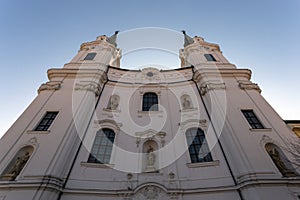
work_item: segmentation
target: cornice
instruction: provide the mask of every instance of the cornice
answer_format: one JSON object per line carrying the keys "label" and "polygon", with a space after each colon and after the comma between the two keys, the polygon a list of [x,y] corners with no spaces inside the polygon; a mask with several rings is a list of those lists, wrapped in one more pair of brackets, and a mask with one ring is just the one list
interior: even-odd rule
{"label": "cornice", "polygon": [[225,83],[223,82],[216,83],[212,82],[206,82],[200,85],[200,89],[201,95],[205,95],[207,93],[211,90],[225,90],[226,88]]}
{"label": "cornice", "polygon": [[80,69],[74,68],[66,69],[68,68],[59,68],[61,69],[52,68],[47,71],[48,76],[49,80],[51,80],[55,78],[62,78],[69,77],[73,78],[78,77],[78,78],[83,77],[88,77],[102,79],[106,80],[107,78],[105,71],[101,69],[89,68]]}
{"label": "cornice", "polygon": [[223,78],[228,77],[245,78],[248,80],[252,79],[251,78],[251,74],[252,74],[251,70],[247,69],[195,69],[195,72],[193,78],[196,82],[199,82],[206,79],[218,77]]}
{"label": "cornice", "polygon": [[42,91],[47,90],[51,90],[56,91],[54,90],[59,90],[61,87],[62,82],[60,81],[51,81],[44,83],[40,86],[38,90],[38,94]]}
{"label": "cornice", "polygon": [[75,90],[83,90],[92,92],[96,95],[94,96],[99,96],[101,88],[101,87],[98,83],[92,82],[79,82],[81,83],[76,83],[75,86]]}
{"label": "cornice", "polygon": [[257,90],[260,94],[262,91],[258,85],[259,84],[253,83],[250,81],[238,81],[239,85],[240,88],[244,90]]}

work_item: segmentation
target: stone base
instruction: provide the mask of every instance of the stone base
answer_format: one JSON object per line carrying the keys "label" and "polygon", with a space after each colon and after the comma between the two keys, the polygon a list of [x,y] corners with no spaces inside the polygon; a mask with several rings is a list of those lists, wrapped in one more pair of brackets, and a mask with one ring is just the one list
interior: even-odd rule
{"label": "stone base", "polygon": [[145,170],[145,172],[155,172],[156,170],[154,166],[147,166]]}

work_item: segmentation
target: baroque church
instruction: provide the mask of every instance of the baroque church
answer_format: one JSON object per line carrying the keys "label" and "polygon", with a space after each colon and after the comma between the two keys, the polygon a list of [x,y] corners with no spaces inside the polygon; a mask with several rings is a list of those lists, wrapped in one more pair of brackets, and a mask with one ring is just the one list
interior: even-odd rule
{"label": "baroque church", "polygon": [[97,37],[95,41],[83,43],[75,57],[61,68],[52,68],[47,71],[49,81],[38,87],[38,95],[24,112],[2,138],[0,142],[0,200],[84,200],[154,200],[159,199],[200,200],[293,200],[300,199],[299,157],[299,136],[293,130],[299,130],[299,121],[287,123],[281,118],[262,96],[260,87],[251,81],[251,70],[238,68],[224,57],[219,45],[207,42],[201,37],[190,38],[183,30],[184,46],[178,51],[182,66],[177,69],[160,70],[151,66],[137,71],[119,67],[122,51],[117,46],[117,32],[109,37],[104,35]]}

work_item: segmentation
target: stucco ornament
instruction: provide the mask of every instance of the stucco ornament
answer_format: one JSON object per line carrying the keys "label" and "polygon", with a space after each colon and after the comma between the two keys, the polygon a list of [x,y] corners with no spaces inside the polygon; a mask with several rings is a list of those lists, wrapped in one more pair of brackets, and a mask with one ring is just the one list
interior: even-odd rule
{"label": "stucco ornament", "polygon": [[260,94],[262,91],[258,85],[259,84],[254,83],[250,81],[239,81],[239,87],[244,90],[257,90]]}
{"label": "stucco ornament", "polygon": [[142,74],[143,78],[151,80],[160,80],[159,74],[159,70],[157,68],[151,67],[146,68],[142,69]]}
{"label": "stucco ornament", "polygon": [[156,186],[152,185],[151,185],[143,187],[141,190],[140,190],[134,195],[133,200],[165,200],[170,199],[166,193],[160,188]]}
{"label": "stucco ornament", "polygon": [[108,109],[114,110],[118,110],[117,109],[119,105],[120,97],[117,95],[112,95],[110,98],[110,102],[108,106]]}
{"label": "stucco ornament", "polygon": [[97,97],[100,93],[100,88],[99,84],[94,83],[90,82],[91,83],[76,83],[75,88],[75,90],[84,90],[93,92]]}
{"label": "stucco ornament", "polygon": [[59,90],[61,87],[62,82],[58,81],[50,81],[46,83],[44,83],[39,87],[38,92],[39,94],[41,91],[48,90]]}

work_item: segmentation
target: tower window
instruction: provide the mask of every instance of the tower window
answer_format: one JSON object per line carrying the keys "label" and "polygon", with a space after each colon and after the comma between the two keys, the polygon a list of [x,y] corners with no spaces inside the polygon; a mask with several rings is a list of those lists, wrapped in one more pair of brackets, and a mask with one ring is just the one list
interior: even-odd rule
{"label": "tower window", "polygon": [[58,113],[59,112],[47,112],[43,118],[35,129],[35,131],[47,131],[50,126],[54,120]]}
{"label": "tower window", "polygon": [[199,128],[192,128],[187,130],[186,135],[187,142],[189,147],[188,147],[191,160],[192,163],[205,162],[209,162],[213,160],[207,143],[206,141],[204,132]]}
{"label": "tower window", "polygon": [[97,53],[88,53],[84,59],[85,60],[93,60],[95,58],[96,54]]}
{"label": "tower window", "polygon": [[242,110],[243,115],[244,115],[248,122],[251,127],[251,128],[256,129],[263,129],[264,127],[257,117],[256,116],[254,112],[252,111],[254,110]]}
{"label": "tower window", "polygon": [[216,60],[212,54],[204,54],[204,55],[208,62],[209,61],[216,61]]}
{"label": "tower window", "polygon": [[145,93],[143,96],[143,100],[142,111],[158,111],[158,97],[156,93],[152,93],[152,92],[150,93]]}
{"label": "tower window", "polygon": [[111,152],[112,154],[112,149],[115,137],[115,132],[110,129],[102,129],[97,132],[96,135],[92,149],[89,156],[88,161],[90,163],[96,163],[107,164],[110,162]]}

